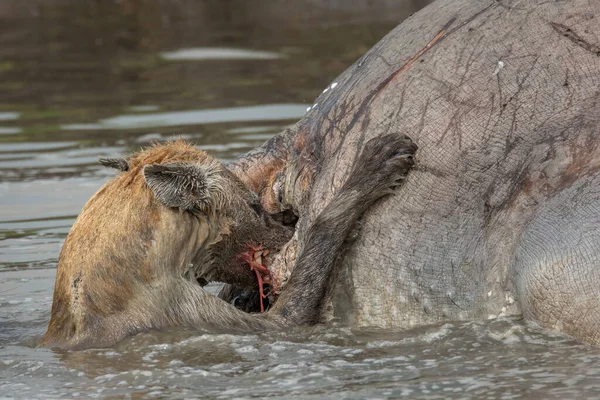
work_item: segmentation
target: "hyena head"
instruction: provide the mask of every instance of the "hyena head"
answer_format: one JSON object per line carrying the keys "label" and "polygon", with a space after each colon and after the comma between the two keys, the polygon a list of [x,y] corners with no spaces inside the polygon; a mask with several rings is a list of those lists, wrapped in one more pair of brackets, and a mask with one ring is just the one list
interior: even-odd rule
{"label": "hyena head", "polygon": [[[292,236],[291,230],[275,222],[262,210],[256,194],[249,189],[221,163],[206,153],[183,141],[174,141],[152,147],[124,159],[103,159],[101,164],[120,170],[119,174],[107,183],[87,202],[68,235],[59,257],[51,320],[44,342],[72,341],[74,336],[89,334],[88,330],[103,324],[102,320],[121,314],[129,315],[142,307],[154,305],[143,303],[148,287],[155,287],[170,279],[221,280],[241,286],[256,286],[256,278],[239,256],[253,246],[261,245],[275,252]],[[153,299],[157,303],[169,299]]]}

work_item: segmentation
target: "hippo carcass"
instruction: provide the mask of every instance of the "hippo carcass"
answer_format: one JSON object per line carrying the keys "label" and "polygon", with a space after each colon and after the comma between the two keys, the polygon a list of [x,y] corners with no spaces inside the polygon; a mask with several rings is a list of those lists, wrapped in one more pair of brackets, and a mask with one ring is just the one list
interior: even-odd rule
{"label": "hippo carcass", "polygon": [[447,320],[483,319],[521,314],[545,327],[559,330],[589,343],[600,344],[600,124],[600,1],[583,0],[546,1],[542,0],[439,0],[404,21],[340,76],[318,98],[301,121],[232,165],[230,169],[260,195],[263,207],[272,212],[291,211],[300,217],[295,235],[271,269],[284,279],[303,245],[307,228],[347,179],[365,141],[388,133],[408,134],[418,146],[415,167],[396,196],[387,198],[366,213],[359,236],[343,259],[333,302],[334,313],[359,326],[405,327]]}

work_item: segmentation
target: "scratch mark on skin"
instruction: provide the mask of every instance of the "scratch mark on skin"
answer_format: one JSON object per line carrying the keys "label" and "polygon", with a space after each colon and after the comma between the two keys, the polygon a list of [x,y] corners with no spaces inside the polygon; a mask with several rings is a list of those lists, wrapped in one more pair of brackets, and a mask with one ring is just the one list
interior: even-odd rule
{"label": "scratch mark on skin", "polygon": [[497,6],[499,2],[493,2],[464,21],[453,29],[449,31],[449,27],[456,21],[456,17],[449,20],[433,38],[401,67],[384,80],[366,96],[354,114],[352,119],[346,128],[346,132],[349,132],[364,113],[372,102],[377,98],[394,79],[413,64],[417,60],[434,46],[439,43],[445,38],[468,24],[487,11]]}
{"label": "scratch mark on skin", "polygon": [[386,88],[389,83],[398,75],[405,70],[435,45],[451,34],[455,32],[467,24],[471,22],[479,16],[490,9],[496,7],[499,3],[495,2],[490,4],[464,21],[463,23],[451,30],[448,28],[456,21],[456,17],[449,20],[427,45],[420,50],[399,69],[384,81],[384,85],[377,89],[381,91]]}
{"label": "scratch mark on skin", "polygon": [[385,84],[378,89],[378,93],[385,89],[389,84],[392,81],[401,73],[414,63],[417,60],[437,43],[441,41],[448,33],[448,27],[456,20],[456,16],[449,21],[445,25],[427,45],[421,49],[399,69],[386,79]]}
{"label": "scratch mark on skin", "polygon": [[[485,36],[481,36],[477,41],[473,47],[465,64],[465,69],[461,77],[458,87],[461,87],[468,79],[466,78],[475,59],[478,59],[481,53],[480,52],[475,55],[476,49],[480,49],[480,44],[484,37]],[[463,54],[467,47],[466,45],[461,51],[461,55],[459,61],[462,62]]]}
{"label": "scratch mark on skin", "polygon": [[419,134],[423,133],[423,132],[425,128],[425,118],[430,106],[430,101],[431,100],[427,99],[423,110],[421,114],[421,116],[417,130]]}
{"label": "scratch mark on skin", "polygon": [[596,45],[588,42],[573,30],[567,26],[556,22],[548,22],[556,32],[567,38],[578,46],[600,57],[600,45]]}
{"label": "scratch mark on skin", "polygon": [[460,124],[460,118],[461,116],[459,112],[453,114],[446,128],[442,133],[436,144],[439,145],[444,142],[446,137],[448,133],[453,132],[458,135],[458,148],[461,149],[462,147],[462,135],[458,127]]}
{"label": "scratch mark on skin", "polygon": [[457,304],[451,296],[449,293],[447,296],[451,303],[458,308],[462,310],[463,308],[458,304]]}

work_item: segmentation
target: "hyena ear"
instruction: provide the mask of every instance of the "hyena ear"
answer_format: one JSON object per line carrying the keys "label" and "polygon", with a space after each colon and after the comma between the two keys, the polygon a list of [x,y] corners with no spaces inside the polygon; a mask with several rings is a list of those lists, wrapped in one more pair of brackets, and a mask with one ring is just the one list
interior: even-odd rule
{"label": "hyena ear", "polygon": [[201,212],[206,214],[214,208],[215,198],[219,188],[219,181],[217,169],[212,166],[186,163],[171,163],[167,164],[151,164],[144,167],[143,172],[146,183],[160,202],[168,207],[177,208],[181,211]]}
{"label": "hyena ear", "polygon": [[125,172],[129,170],[129,166],[127,160],[126,160],[122,158],[101,158],[97,161],[103,166],[119,170]]}

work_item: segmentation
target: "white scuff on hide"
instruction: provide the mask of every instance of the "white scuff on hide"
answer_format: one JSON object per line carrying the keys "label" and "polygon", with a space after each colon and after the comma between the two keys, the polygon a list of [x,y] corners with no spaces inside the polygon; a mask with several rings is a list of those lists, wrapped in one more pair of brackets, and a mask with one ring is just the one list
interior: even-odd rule
{"label": "white scuff on hide", "polygon": [[498,61],[496,68],[493,74],[494,75],[498,75],[503,68],[505,67],[505,63],[502,61]]}

